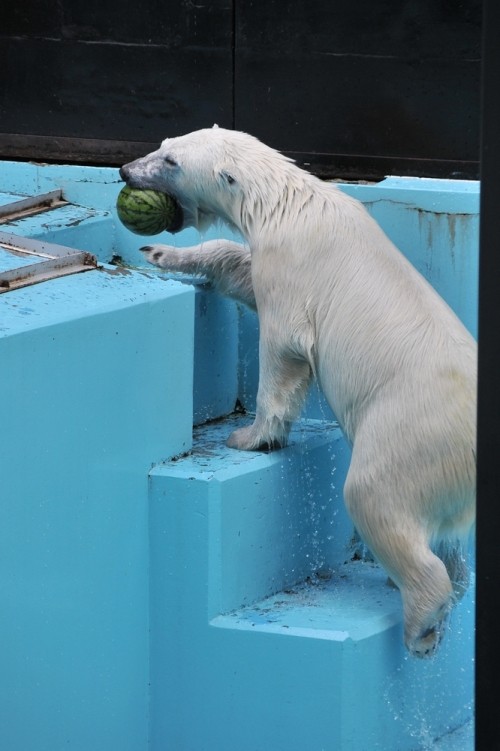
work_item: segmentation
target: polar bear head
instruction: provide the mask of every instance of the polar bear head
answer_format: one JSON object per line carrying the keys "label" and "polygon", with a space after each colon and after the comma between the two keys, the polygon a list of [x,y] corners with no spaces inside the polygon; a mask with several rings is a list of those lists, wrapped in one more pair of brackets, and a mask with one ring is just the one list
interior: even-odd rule
{"label": "polar bear head", "polygon": [[269,207],[277,205],[286,189],[287,167],[292,161],[248,134],[214,126],[177,137],[165,139],[158,150],[123,166],[120,171],[121,178],[131,187],[157,190],[174,196],[184,211],[184,227],[193,226],[200,230],[205,230],[219,218],[245,234],[249,223],[262,220]]}

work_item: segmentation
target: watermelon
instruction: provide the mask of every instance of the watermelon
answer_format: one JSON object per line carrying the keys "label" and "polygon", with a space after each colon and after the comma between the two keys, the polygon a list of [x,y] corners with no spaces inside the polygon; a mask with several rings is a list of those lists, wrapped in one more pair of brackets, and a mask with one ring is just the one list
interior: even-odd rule
{"label": "watermelon", "polygon": [[182,209],[174,198],[167,194],[153,190],[145,189],[135,189],[125,185],[119,193],[116,204],[118,216],[123,225],[136,234],[143,235],[154,235],[166,230],[170,232],[178,231],[182,227],[183,219]]}

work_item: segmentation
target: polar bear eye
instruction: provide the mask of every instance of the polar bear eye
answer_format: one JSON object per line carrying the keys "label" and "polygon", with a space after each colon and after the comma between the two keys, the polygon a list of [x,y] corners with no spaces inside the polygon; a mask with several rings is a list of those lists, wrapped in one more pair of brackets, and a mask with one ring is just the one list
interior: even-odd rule
{"label": "polar bear eye", "polygon": [[223,174],[227,181],[230,185],[234,184],[236,182],[234,177],[230,174],[226,172],[223,173]]}
{"label": "polar bear eye", "polygon": [[166,156],[164,159],[165,163],[166,163],[170,166],[174,167],[177,166],[177,162],[171,157],[170,156]]}

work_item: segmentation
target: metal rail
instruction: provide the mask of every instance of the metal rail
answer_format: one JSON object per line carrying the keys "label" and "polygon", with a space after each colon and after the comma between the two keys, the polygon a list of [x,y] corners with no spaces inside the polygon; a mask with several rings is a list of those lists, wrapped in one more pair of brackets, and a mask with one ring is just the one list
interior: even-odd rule
{"label": "metal rail", "polygon": [[59,277],[97,269],[98,265],[97,258],[89,252],[23,237],[9,233],[0,232],[0,251],[5,251],[16,256],[39,258],[37,262],[0,272],[0,294],[16,289]]}

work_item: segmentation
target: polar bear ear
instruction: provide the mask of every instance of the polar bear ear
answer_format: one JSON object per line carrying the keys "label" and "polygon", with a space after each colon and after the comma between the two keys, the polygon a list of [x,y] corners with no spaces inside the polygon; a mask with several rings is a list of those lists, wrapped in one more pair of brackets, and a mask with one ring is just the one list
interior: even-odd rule
{"label": "polar bear ear", "polygon": [[213,129],[217,129],[219,128],[218,124],[214,123],[213,128]]}

